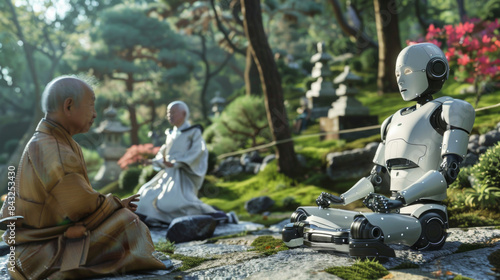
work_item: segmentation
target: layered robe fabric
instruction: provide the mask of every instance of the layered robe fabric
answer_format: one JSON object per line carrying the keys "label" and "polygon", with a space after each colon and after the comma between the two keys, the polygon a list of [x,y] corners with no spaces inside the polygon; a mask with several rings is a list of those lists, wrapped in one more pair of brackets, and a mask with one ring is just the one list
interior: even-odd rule
{"label": "layered robe fabric", "polygon": [[[15,279],[68,279],[90,277],[106,274],[119,275],[129,271],[165,269],[165,265],[154,256],[154,248],[149,230],[131,210],[122,207],[121,200],[109,194],[103,195],[93,190],[89,182],[84,161],[80,147],[63,128],[52,122],[42,119],[38,126],[34,135],[24,150],[16,176],[15,214],[25,217],[15,223],[15,266],[9,266],[9,275]],[[86,229],[85,235],[79,238],[67,238],[65,232],[76,225],[83,225]],[[8,202],[13,200],[6,199],[1,211],[1,218],[7,218],[13,215],[8,210]],[[5,231],[4,240],[9,236],[10,231]]]}
{"label": "layered robe fabric", "polygon": [[[155,177],[141,187],[138,192],[141,196],[141,200],[138,204],[137,213],[146,216],[146,222],[151,224],[158,223],[169,223],[175,218],[184,216],[214,213],[215,209],[199,200],[197,196],[200,188],[201,188],[208,165],[208,151],[204,142],[201,129],[197,126],[191,126],[187,120],[183,125],[166,131],[166,142],[160,149],[153,161],[153,165],[156,170],[160,170]],[[175,164],[170,168],[164,165],[164,160]]]}

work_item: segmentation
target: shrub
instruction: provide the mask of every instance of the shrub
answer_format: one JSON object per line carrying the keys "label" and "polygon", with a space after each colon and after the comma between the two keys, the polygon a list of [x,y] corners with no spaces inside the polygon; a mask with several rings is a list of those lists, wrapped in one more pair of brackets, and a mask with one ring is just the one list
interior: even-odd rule
{"label": "shrub", "polygon": [[471,172],[472,176],[475,178],[474,185],[470,189],[465,189],[464,193],[466,197],[465,202],[466,205],[472,207],[478,207],[481,209],[489,208],[498,209],[498,204],[500,201],[500,172],[498,172],[500,165],[500,143],[488,149],[484,154],[481,155],[477,164],[472,167]]}
{"label": "shrub", "polygon": [[470,188],[472,187],[469,178],[471,175],[471,167],[463,167],[465,168],[461,168],[457,178],[450,186],[450,188],[455,189],[459,189]]}
{"label": "shrub", "polygon": [[224,152],[233,151],[242,148],[251,147],[268,142],[272,139],[268,125],[265,103],[262,97],[250,96],[245,95],[237,98],[228,105],[219,117],[214,119],[213,124],[208,127],[203,135],[206,140],[210,150],[218,155]]}
{"label": "shrub", "polygon": [[138,167],[131,167],[128,169],[124,170],[120,173],[119,180],[119,188],[123,190],[128,190],[132,191],[138,185],[139,179],[140,174],[141,176],[142,169]]}

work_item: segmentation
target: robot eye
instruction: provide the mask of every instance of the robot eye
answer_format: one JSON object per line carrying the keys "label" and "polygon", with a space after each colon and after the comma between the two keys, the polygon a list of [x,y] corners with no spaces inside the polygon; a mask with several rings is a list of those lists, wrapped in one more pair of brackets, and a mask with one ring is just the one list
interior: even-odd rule
{"label": "robot eye", "polygon": [[409,68],[405,68],[407,69],[404,69],[404,74],[406,75],[408,75],[414,72]]}

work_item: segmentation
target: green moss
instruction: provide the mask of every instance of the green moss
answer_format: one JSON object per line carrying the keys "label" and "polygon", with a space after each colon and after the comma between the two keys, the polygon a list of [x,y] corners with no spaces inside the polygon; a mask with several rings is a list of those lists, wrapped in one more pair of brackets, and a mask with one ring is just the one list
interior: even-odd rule
{"label": "green moss", "polygon": [[169,255],[171,259],[174,259],[182,261],[182,266],[176,269],[176,271],[185,271],[200,265],[201,264],[206,261],[211,260],[211,258],[206,258],[187,256],[179,254],[174,254],[175,246],[174,242],[170,242],[169,240],[161,240],[155,244],[155,250],[162,252],[167,255]]}
{"label": "green moss", "polygon": [[488,256],[488,259],[491,265],[493,265],[496,269],[497,271],[500,270],[500,249],[499,249],[495,251]]}
{"label": "green moss", "polygon": [[209,243],[215,243],[220,240],[232,238],[245,236],[249,233],[247,231],[243,231],[245,232],[242,232],[234,234],[222,236],[213,237],[206,240],[208,244]]}
{"label": "green moss", "polygon": [[288,248],[281,239],[277,239],[271,236],[259,236],[252,242],[251,246],[255,248],[251,250],[254,250],[260,252],[268,256],[274,254],[275,254],[280,251],[288,250]]}
{"label": "green moss", "polygon": [[238,178],[218,178],[210,181],[206,181],[200,193],[202,201],[208,204],[227,212],[234,211],[240,213],[246,213],[244,206],[246,201],[259,196],[268,196],[275,201],[275,205],[270,210],[274,212],[279,211],[289,211],[290,206],[285,198],[290,197],[294,197],[297,204],[302,205],[315,205],[315,200],[321,192],[332,192],[332,190],[312,185],[307,185],[278,172],[276,162],[271,162],[264,170],[256,175],[243,175]]}
{"label": "green moss", "polygon": [[464,252],[471,251],[488,247],[491,247],[492,245],[493,244],[488,244],[483,242],[481,243],[465,243],[461,244],[458,248],[454,253],[460,253]]}
{"label": "green moss", "polygon": [[191,256],[187,256],[179,254],[169,254],[172,260],[173,259],[174,259],[182,261],[182,266],[175,270],[181,271],[185,271],[198,266],[202,264],[202,263],[212,259],[207,258],[195,257]]}
{"label": "green moss", "polygon": [[332,267],[325,269],[325,272],[335,275],[343,279],[348,280],[363,280],[378,279],[383,277],[390,272],[377,261],[373,260],[367,260],[361,261],[359,260],[351,266]]}
{"label": "green moss", "polygon": [[472,278],[466,277],[461,275],[457,275],[452,279],[455,280],[475,280]]}

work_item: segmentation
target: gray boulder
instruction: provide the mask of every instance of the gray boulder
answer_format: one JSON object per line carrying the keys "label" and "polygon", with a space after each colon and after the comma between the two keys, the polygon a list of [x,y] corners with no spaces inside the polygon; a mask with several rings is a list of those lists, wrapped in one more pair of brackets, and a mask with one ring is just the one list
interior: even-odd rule
{"label": "gray boulder", "polygon": [[274,200],[267,196],[259,196],[261,197],[257,197],[250,200],[245,203],[245,208],[248,213],[253,214],[257,214],[265,212],[267,210],[273,206],[275,202]]}

